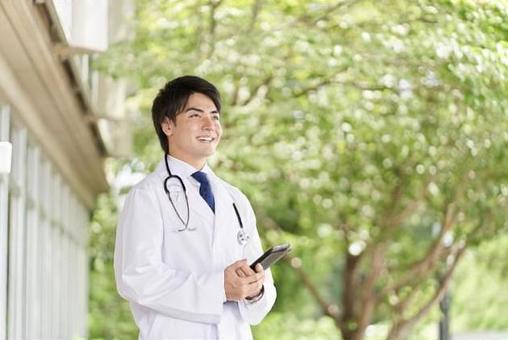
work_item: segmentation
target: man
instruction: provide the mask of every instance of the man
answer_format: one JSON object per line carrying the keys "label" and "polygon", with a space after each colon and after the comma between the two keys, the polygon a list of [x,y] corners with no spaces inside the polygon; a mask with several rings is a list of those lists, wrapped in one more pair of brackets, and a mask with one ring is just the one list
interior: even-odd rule
{"label": "man", "polygon": [[250,326],[259,323],[266,315],[274,304],[276,293],[270,271],[258,265],[253,272],[249,265],[263,253],[252,208],[246,197],[236,188],[217,177],[207,164],[207,158],[215,152],[222,134],[220,119],[220,96],[215,86],[203,79],[192,76],[185,76],[170,81],[162,88],[153,102],[152,115],[155,128],[165,156],[154,171],[130,191],[120,217],[116,239],[114,264],[117,287],[121,296],[128,300],[139,331],[139,339],[252,339]]}

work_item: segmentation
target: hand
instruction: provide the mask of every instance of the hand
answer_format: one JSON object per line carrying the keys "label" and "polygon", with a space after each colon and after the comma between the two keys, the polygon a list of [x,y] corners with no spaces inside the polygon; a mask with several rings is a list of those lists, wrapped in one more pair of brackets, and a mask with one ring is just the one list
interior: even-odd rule
{"label": "hand", "polygon": [[227,301],[238,301],[249,297],[258,295],[262,288],[264,280],[264,271],[261,265],[257,265],[255,273],[250,267],[245,259],[234,262],[224,270],[224,285]]}
{"label": "hand", "polygon": [[[254,295],[246,297],[247,300],[252,300],[258,298],[261,293],[262,293],[263,289],[263,285],[262,283],[258,291]],[[255,268],[256,272],[258,273],[262,273],[263,275],[263,281],[262,281],[264,284],[264,270],[263,266],[259,263],[258,263]],[[241,271],[241,275],[247,275],[244,271],[240,269],[239,271]],[[250,272],[249,274],[253,274],[255,273],[253,272],[249,265],[248,270],[249,268]]]}

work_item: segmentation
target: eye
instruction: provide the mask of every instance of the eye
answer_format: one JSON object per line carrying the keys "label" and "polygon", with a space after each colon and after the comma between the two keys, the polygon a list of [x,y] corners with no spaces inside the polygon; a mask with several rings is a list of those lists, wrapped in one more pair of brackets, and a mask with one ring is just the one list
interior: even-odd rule
{"label": "eye", "polygon": [[191,113],[189,116],[190,118],[199,117],[199,114],[197,113]]}
{"label": "eye", "polygon": [[212,116],[214,120],[220,121],[218,120],[220,120],[220,115],[217,114]]}

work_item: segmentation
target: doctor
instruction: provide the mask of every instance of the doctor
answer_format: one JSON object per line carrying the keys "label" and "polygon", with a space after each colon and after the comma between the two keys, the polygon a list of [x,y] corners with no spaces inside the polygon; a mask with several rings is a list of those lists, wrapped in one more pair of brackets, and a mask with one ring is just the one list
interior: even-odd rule
{"label": "doctor", "polygon": [[256,227],[255,215],[247,198],[235,187],[217,177],[207,164],[207,158],[214,153],[222,135],[220,119],[220,96],[215,86],[203,79],[192,76],[184,76],[170,81],[160,90],[153,103],[152,114],[156,132],[165,155],[155,170],[129,192],[119,220],[116,238],[114,263],[117,288],[121,296],[128,300],[136,323],[139,328],[139,339],[187,339],[225,339],[229,340],[252,339],[250,325],[259,324],[275,303],[276,292],[270,271],[259,265],[254,272],[248,265],[262,254],[262,247]]}

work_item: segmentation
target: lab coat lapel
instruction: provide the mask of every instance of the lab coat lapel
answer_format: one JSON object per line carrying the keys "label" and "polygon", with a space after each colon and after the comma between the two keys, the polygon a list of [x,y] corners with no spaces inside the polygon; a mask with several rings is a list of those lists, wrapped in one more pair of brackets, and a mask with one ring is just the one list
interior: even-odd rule
{"label": "lab coat lapel", "polygon": [[213,231],[214,223],[214,214],[204,199],[200,196],[199,191],[199,187],[195,184],[190,182],[192,179],[186,179],[187,193],[189,200],[189,204],[191,212],[190,219],[191,219],[190,223],[192,223],[192,216],[198,215],[202,220],[204,222],[205,228],[212,228]]}
{"label": "lab coat lapel", "polygon": [[233,201],[230,194],[224,186],[217,178],[214,182],[215,195],[216,199],[215,202],[216,206],[215,213],[215,229],[212,246],[214,250],[217,243],[217,241],[220,237],[219,235],[226,232],[230,227],[233,209],[232,205]]}
{"label": "lab coat lapel", "polygon": [[[214,220],[214,215],[213,213],[203,198],[199,195],[199,186],[194,182],[192,178],[176,172],[177,171],[173,167],[172,171],[182,178],[185,185],[187,194],[189,201],[189,208],[190,212],[189,223],[192,227],[193,223],[198,228],[202,223],[206,227],[213,226]],[[156,171],[162,182],[167,176],[167,169],[166,171],[164,160],[161,160],[156,169]]]}

